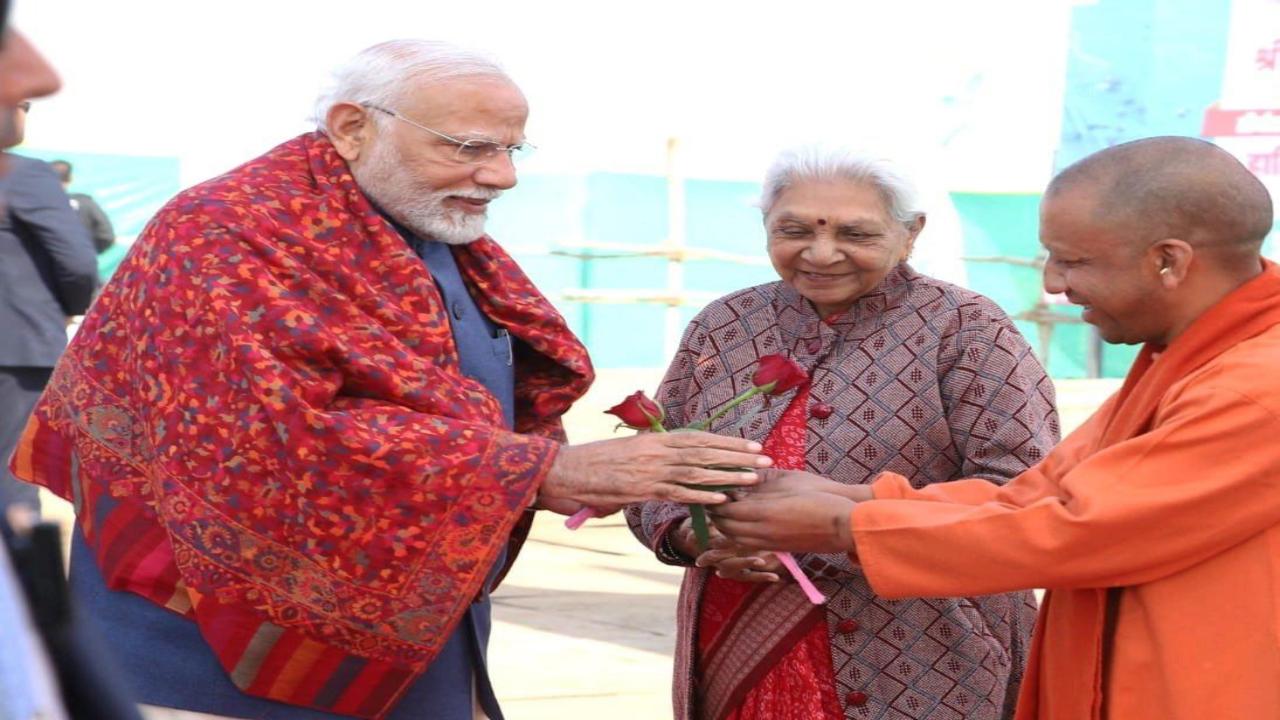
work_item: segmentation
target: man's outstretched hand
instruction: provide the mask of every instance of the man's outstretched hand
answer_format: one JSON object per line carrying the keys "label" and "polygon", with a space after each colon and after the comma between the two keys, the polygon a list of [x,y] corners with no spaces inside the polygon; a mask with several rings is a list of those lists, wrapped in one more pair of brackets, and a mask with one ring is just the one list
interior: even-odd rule
{"label": "man's outstretched hand", "polygon": [[762,470],[762,483],[756,487],[735,493],[737,501],[708,509],[715,526],[728,538],[742,548],[774,551],[831,553],[853,551],[850,516],[856,502],[871,500],[870,486],[842,484],[804,471]]}
{"label": "man's outstretched hand", "polygon": [[[760,479],[754,469],[767,468],[772,461],[761,453],[760,444],[737,437],[728,437],[702,432],[673,432],[669,433],[651,433],[578,445],[566,445],[560,449],[542,486],[539,497],[540,504],[569,500],[593,507],[606,507],[653,500],[712,505],[725,502],[728,498],[717,486],[749,487],[759,483]],[[724,470],[711,467],[752,468],[748,470]]]}

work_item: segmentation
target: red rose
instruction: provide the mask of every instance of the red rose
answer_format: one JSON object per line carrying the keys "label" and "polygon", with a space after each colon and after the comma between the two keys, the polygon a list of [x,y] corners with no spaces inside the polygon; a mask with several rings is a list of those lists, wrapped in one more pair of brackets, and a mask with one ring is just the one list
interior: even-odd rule
{"label": "red rose", "polygon": [[757,369],[752,378],[753,385],[762,389],[767,395],[779,395],[804,384],[809,379],[806,370],[793,360],[780,354],[771,354],[760,358]]}
{"label": "red rose", "polygon": [[622,402],[606,411],[607,414],[612,414],[619,418],[625,426],[635,429],[652,429],[655,422],[660,424],[664,418],[664,411],[656,402],[649,398],[641,391],[637,391]]}

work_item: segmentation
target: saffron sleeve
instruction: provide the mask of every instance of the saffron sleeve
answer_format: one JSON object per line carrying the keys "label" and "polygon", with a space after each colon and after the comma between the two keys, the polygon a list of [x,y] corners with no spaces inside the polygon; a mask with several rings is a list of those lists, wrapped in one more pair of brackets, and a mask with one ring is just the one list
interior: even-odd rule
{"label": "saffron sleeve", "polygon": [[[1259,451],[1270,446],[1280,426],[1274,410],[1230,388],[1203,386],[1185,391],[1165,408],[1152,431],[1088,456],[1073,464],[1035,468],[984,498],[965,484],[952,491],[930,488],[926,499],[919,493],[897,493],[903,499],[877,500],[857,505],[851,517],[856,554],[874,590],[885,597],[978,595],[1035,587],[1063,588],[1120,586],[1149,582],[1191,567],[1275,524],[1280,515],[1280,453]],[[876,498],[892,496],[897,482],[889,478]]]}

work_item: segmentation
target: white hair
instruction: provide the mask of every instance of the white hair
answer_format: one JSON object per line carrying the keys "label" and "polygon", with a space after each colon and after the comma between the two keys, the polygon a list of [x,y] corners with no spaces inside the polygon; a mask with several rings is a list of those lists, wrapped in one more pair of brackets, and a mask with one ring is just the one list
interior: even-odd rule
{"label": "white hair", "polygon": [[[366,49],[334,71],[331,85],[316,101],[314,119],[319,129],[327,132],[326,119],[329,111],[336,103],[347,102],[376,104],[389,109],[396,109],[405,93],[420,88],[422,84],[436,83],[460,77],[486,76],[508,78],[507,74],[495,60],[479,52],[439,41],[404,39],[384,42]],[[375,113],[374,117],[381,121],[382,115]]]}
{"label": "white hair", "polygon": [[842,147],[831,147],[819,145],[805,145],[785,150],[778,154],[766,173],[762,194],[758,205],[766,216],[785,190],[798,182],[810,180],[843,180],[859,183],[869,183],[879,192],[890,215],[901,223],[908,224],[926,215],[919,202],[915,185],[891,161]]}

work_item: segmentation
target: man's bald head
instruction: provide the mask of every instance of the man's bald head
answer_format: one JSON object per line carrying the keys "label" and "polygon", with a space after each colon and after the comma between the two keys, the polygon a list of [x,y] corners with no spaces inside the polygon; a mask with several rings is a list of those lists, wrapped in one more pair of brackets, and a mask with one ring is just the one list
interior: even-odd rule
{"label": "man's bald head", "polygon": [[1261,182],[1230,154],[1210,143],[1193,138],[1168,136],[1137,140],[1105,149],[1085,158],[1065,169],[1050,184],[1044,199],[1076,192],[1088,193],[1095,200],[1098,219],[1132,231],[1136,249],[1162,238],[1180,238],[1203,252],[1223,252],[1229,256],[1256,257],[1274,221],[1271,197]]}
{"label": "man's bald head", "polygon": [[1169,344],[1211,307],[1261,272],[1260,247],[1273,222],[1272,202],[1266,188],[1234,158],[1212,144],[1186,137],[1158,137],[1127,143],[1098,152],[1064,170],[1051,183],[1041,203],[1040,242],[1048,252],[1044,278],[1047,292],[1065,294],[1070,301],[1085,308],[1081,318],[1095,326],[1107,342]]}

